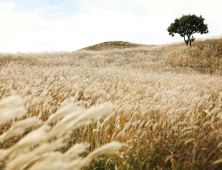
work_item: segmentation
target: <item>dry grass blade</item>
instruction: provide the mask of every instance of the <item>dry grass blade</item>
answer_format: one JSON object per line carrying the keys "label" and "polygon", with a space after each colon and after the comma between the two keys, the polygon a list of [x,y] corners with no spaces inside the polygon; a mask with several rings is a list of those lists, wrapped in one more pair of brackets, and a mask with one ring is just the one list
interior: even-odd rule
{"label": "dry grass blade", "polygon": [[43,126],[39,128],[34,131],[31,132],[23,138],[17,143],[13,146],[6,150],[5,154],[1,157],[0,156],[0,160],[4,159],[5,157],[9,157],[9,160],[12,160],[19,156],[20,154],[27,153],[29,152],[29,148],[32,146],[36,145],[46,140],[47,133],[45,132],[47,131],[51,128],[50,127],[46,125],[43,125]]}
{"label": "dry grass blade", "polygon": [[222,163],[222,159],[220,159],[212,163],[212,165],[216,165]]}
{"label": "dry grass blade", "polygon": [[21,169],[22,170],[29,166],[30,165],[32,165],[37,162],[41,158],[44,153],[49,153],[53,151],[66,146],[67,144],[65,143],[63,138],[62,138],[60,139],[59,139],[50,143],[44,143],[39,146],[33,150],[34,151],[28,153],[24,155],[21,155],[17,158],[12,161],[9,165],[11,165],[10,168],[12,169],[16,167]]}
{"label": "dry grass blade", "polygon": [[16,136],[20,135],[28,128],[36,125],[40,125],[42,123],[41,120],[40,120],[36,117],[32,117],[28,118],[24,120],[13,123],[12,127],[5,133],[4,134],[0,136],[0,142],[7,139],[8,138],[13,137],[11,136]]}
{"label": "dry grass blade", "polygon": [[57,152],[52,152],[50,153],[46,153],[41,155],[35,164],[30,168],[28,169],[30,170],[45,169],[49,170],[51,169],[56,170],[60,170],[62,169],[67,170],[69,169],[68,165],[69,164],[60,159],[61,157],[61,153]]}
{"label": "dry grass blade", "polygon": [[0,109],[15,109],[19,107],[24,105],[24,102],[21,96],[18,96],[14,95],[16,96],[11,96],[6,98],[2,100],[1,99],[0,105]]}
{"label": "dry grass blade", "polygon": [[[76,110],[80,108],[78,107],[77,106],[73,104],[68,104],[70,105],[65,106],[60,109],[55,113],[49,116],[48,121],[47,119],[47,124],[55,123],[56,122],[72,112],[76,111]],[[76,116],[78,116],[77,114]]]}
{"label": "dry grass blade", "polygon": [[24,103],[23,99],[19,96],[11,96],[6,98],[0,102],[0,124],[4,123],[10,120],[14,120],[16,118],[20,118],[26,114],[26,111],[24,107]]}
{"label": "dry grass blade", "polygon": [[75,158],[76,158],[77,155],[87,150],[85,149],[89,147],[89,144],[83,143],[78,143],[80,144],[76,144],[69,149],[69,150],[64,153],[63,158],[63,159],[67,159],[71,160]]}
{"label": "dry grass blade", "polygon": [[79,168],[84,167],[82,166],[87,166],[91,161],[93,159],[100,155],[105,154],[117,154],[119,149],[123,147],[126,144],[124,144],[117,142],[114,141],[110,143],[104,145],[99,148],[98,148],[89,154],[87,157],[83,158],[81,162],[79,162]]}
{"label": "dry grass blade", "polygon": [[[114,106],[110,103],[104,103],[106,104],[99,105],[91,108],[85,111],[86,110],[78,110],[68,115],[54,126],[50,132],[48,136],[49,136],[49,138],[56,136],[57,137],[61,137],[66,134],[70,132],[70,130],[77,128],[82,125],[88,123],[90,119],[96,118],[99,116],[101,116],[108,113],[113,107]],[[62,131],[60,130],[63,129]]]}

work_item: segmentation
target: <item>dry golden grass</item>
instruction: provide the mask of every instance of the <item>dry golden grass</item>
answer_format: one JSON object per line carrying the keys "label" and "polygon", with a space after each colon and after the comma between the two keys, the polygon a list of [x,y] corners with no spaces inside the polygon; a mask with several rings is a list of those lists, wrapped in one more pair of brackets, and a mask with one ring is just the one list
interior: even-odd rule
{"label": "dry golden grass", "polygon": [[[149,46],[147,45],[145,45],[132,43],[120,41],[108,41],[110,42],[106,42],[90,46],[82,49],[83,50],[98,51],[106,50],[115,49],[122,49],[131,48],[138,47]],[[154,46],[155,45],[148,45],[150,46]]]}
{"label": "dry golden grass", "polygon": [[[0,159],[3,169],[42,169],[78,169],[82,167],[86,169],[161,169],[221,169],[222,147],[222,110],[221,45],[222,39],[195,42],[191,50],[183,44],[174,44],[158,46],[148,46],[98,51],[81,50],[70,53],[63,52],[57,53],[21,54],[1,54],[0,59],[0,147]],[[116,153],[116,149],[120,149],[119,155],[114,156],[103,155],[107,153]],[[89,162],[96,157],[93,163]],[[103,154],[99,158],[95,156]]]}

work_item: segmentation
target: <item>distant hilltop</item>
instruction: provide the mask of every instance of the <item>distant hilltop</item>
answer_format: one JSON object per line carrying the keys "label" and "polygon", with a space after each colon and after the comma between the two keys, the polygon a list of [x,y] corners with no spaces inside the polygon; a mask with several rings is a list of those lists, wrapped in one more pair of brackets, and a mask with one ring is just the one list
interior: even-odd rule
{"label": "distant hilltop", "polygon": [[[98,51],[113,49],[118,48],[118,49],[131,48],[137,47],[148,46],[148,45],[139,44],[126,42],[122,41],[108,41],[110,42],[105,42],[93,45],[82,49],[83,50]],[[149,46],[151,46],[150,44]]]}

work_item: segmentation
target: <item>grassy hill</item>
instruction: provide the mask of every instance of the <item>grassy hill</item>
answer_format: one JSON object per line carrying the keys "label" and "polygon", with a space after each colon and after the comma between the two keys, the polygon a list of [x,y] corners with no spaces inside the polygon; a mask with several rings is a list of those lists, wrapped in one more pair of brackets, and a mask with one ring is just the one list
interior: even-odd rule
{"label": "grassy hill", "polygon": [[84,48],[83,48],[84,50],[99,51],[103,50],[118,49],[133,48],[138,47],[147,46],[149,45],[145,45],[132,43],[121,41],[108,41],[110,42],[105,42],[94,45]]}
{"label": "grassy hill", "polygon": [[0,169],[86,169],[128,169],[132,170],[157,169],[222,169],[222,77],[222,38],[194,42],[192,48],[188,48],[184,42],[173,44],[150,46],[119,42],[112,42],[104,43],[73,52],[0,54]]}

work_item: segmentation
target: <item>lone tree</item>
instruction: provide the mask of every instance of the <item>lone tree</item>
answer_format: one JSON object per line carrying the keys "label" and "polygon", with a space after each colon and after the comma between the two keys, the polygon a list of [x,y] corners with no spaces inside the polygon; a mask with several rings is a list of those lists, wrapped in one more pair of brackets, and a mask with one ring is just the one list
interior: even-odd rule
{"label": "lone tree", "polygon": [[[176,32],[177,33],[180,34],[181,37],[184,37],[184,40],[187,46],[188,46],[189,43],[191,48],[191,41],[192,43],[195,39],[192,34],[196,33],[198,33],[205,34],[209,32],[208,29],[207,24],[204,24],[204,19],[201,14],[200,17],[198,17],[195,15],[183,15],[181,18],[177,19],[175,19],[174,23],[171,23],[167,30],[169,33],[169,35],[172,35],[172,38]],[[187,35],[187,40],[186,38]],[[192,38],[191,36],[192,35]]]}

